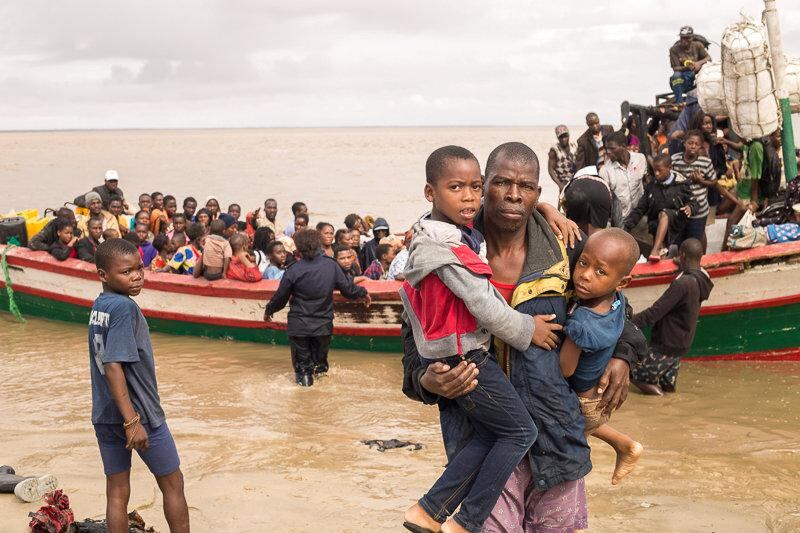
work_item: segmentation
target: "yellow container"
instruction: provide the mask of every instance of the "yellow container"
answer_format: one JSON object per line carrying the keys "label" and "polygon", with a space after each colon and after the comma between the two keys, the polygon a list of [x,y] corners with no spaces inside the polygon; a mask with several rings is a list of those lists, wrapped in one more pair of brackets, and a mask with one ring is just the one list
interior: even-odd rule
{"label": "yellow container", "polygon": [[33,236],[43,229],[50,220],[52,220],[52,217],[44,217],[40,218],[32,218],[26,219],[26,230],[29,242]]}
{"label": "yellow container", "polygon": [[87,216],[89,215],[89,211],[88,208],[76,207],[75,210],[76,215]]}
{"label": "yellow container", "polygon": [[34,219],[34,220],[39,218],[39,211],[34,209],[27,209],[29,210],[24,210],[17,213],[17,215],[26,219],[27,220]]}

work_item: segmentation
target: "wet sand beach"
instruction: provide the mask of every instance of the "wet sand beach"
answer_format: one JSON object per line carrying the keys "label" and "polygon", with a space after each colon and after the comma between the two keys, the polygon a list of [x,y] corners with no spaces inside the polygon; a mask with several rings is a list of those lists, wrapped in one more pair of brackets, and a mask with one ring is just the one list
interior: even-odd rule
{"label": "wet sand beach", "polygon": [[[309,390],[292,384],[288,348],[153,334],[162,401],[182,458],[193,529],[200,532],[290,531],[294,532],[399,531],[402,511],[431,485],[444,462],[436,409],[413,402],[402,396],[400,355],[338,351],[331,352],[332,372]],[[798,531],[800,520],[800,363],[719,362],[684,364],[677,394],[660,399],[631,394],[622,411],[611,418],[614,426],[643,442],[646,451],[638,469],[619,487],[609,485],[614,457],[608,446],[593,440],[593,471],[588,478],[591,531]],[[0,355],[4,364],[0,388],[0,463],[12,464],[23,474],[54,473],[70,498],[77,518],[100,517],[104,514],[104,476],[90,421],[90,391],[85,326],[34,319],[18,325],[8,313],[0,313]],[[160,531],[167,531],[157,486],[140,460],[134,459],[131,506]],[[27,513],[39,505],[22,503],[10,494],[0,496],[0,530],[11,533],[27,531]],[[424,450],[399,449],[381,453],[358,443],[363,439],[397,438],[424,443]]]}

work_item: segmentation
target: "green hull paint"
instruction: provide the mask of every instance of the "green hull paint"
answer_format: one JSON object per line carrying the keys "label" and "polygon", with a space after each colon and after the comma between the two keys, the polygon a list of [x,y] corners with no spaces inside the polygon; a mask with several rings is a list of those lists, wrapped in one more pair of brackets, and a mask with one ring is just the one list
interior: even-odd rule
{"label": "green hull paint", "polygon": [[[285,331],[279,330],[232,327],[149,318],[147,320],[151,331],[174,334],[273,344],[289,344]],[[90,310],[80,306],[15,292],[15,299],[23,315],[33,316],[83,324],[88,324]],[[333,337],[331,347],[340,349],[363,350],[381,352],[402,352],[402,344],[399,337],[338,336]],[[0,310],[8,311],[8,299],[5,289],[0,289]]]}
{"label": "green hull paint", "polygon": [[[750,309],[723,314],[702,316],[699,322],[692,352],[688,357],[718,356],[792,348],[800,346],[800,303],[774,307]],[[148,318],[151,330],[164,333],[276,344],[287,344],[287,337],[284,331],[266,329],[240,328]],[[89,310],[79,306],[46,299],[17,292],[15,296],[22,314],[84,324],[88,323]],[[402,352],[402,344],[399,337],[334,336],[331,346],[335,348],[387,352]],[[0,310],[8,310],[8,299],[5,290],[0,290]]]}

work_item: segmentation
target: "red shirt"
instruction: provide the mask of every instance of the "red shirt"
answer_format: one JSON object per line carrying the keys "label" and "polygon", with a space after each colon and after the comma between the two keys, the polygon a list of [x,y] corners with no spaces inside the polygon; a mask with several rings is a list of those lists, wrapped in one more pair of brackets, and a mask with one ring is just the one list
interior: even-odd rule
{"label": "red shirt", "polygon": [[499,282],[492,278],[490,278],[490,282],[498,291],[511,306],[512,299],[514,290],[516,286],[515,284],[508,284]]}

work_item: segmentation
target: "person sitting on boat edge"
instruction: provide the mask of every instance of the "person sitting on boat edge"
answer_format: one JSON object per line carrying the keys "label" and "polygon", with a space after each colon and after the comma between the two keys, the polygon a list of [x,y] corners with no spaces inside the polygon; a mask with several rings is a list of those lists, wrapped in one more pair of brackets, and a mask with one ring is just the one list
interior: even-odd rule
{"label": "person sitting on boat edge", "polygon": [[[308,206],[303,202],[298,201],[293,203],[291,207],[292,215],[292,220],[284,229],[283,234],[287,236],[292,237],[296,231],[298,231],[303,228],[297,228],[296,224],[298,215],[302,214],[306,215],[305,221],[306,223],[305,228],[308,224]],[[265,212],[266,210],[266,201],[265,203]]]}
{"label": "person sitting on boat edge", "polygon": [[149,268],[152,261],[158,253],[148,238],[150,234],[147,226],[138,223],[133,230],[138,238],[138,244],[145,268]]}
{"label": "person sitting on boat edge", "polygon": [[662,395],[666,392],[675,392],[680,364],[680,358],[688,354],[694,339],[702,302],[708,298],[714,285],[709,276],[700,266],[703,253],[703,245],[698,239],[689,238],[680,245],[678,260],[681,273],[658,299],[648,308],[635,314],[631,320],[640,328],[653,327],[651,337],[649,353],[631,368],[632,383],[638,387],[643,393],[653,395]]}
{"label": "person sitting on boat edge", "polygon": [[89,207],[86,195],[93,192],[101,198],[102,206],[104,209],[108,209],[109,202],[112,195],[122,198],[125,211],[129,208],[125,199],[123,191],[119,187],[119,176],[117,171],[113,170],[107,170],[104,179],[104,184],[95,187],[88,193],[80,195],[73,200],[74,204],[79,207],[85,208]]}
{"label": "person sitting on boat edge", "polygon": [[232,251],[232,256],[225,277],[229,279],[247,282],[257,282],[262,279],[262,275],[258,268],[254,257],[247,251],[248,237],[243,233],[236,233],[230,237],[230,244]]}
{"label": "person sitting on boat edge", "polygon": [[77,228],[77,223],[74,211],[66,207],[62,207],[55,211],[55,218],[51,220],[37,233],[29,240],[28,245],[29,249],[37,251],[48,251],[51,244],[59,240],[56,228],[56,221],[60,218],[65,218],[71,220],[75,228],[74,235],[80,238],[85,235]]}
{"label": "person sitting on boat edge", "polygon": [[102,219],[98,218],[91,218],[88,223],[89,235],[77,241],[75,248],[77,254],[77,258],[83,261],[91,263],[95,263],[95,252],[97,247],[102,241]]}
{"label": "person sitting on boat edge", "polygon": [[205,239],[205,227],[200,223],[192,223],[187,229],[186,236],[188,243],[177,250],[168,264],[170,271],[180,274],[193,275],[196,263],[200,260],[201,252]]}
{"label": "person sitting on boat edge", "polygon": [[111,213],[104,209],[100,195],[93,191],[86,194],[85,199],[86,206],[90,214],[77,217],[78,221],[77,226],[81,231],[82,235],[88,233],[86,226],[88,219],[92,217],[101,217],[103,220],[103,229],[115,229],[119,231],[119,227],[118,220]]}
{"label": "person sitting on boat edge", "polygon": [[320,253],[320,234],[315,230],[301,230],[293,237],[302,258],[288,266],[278,288],[266,306],[264,317],[265,322],[272,322],[275,313],[284,308],[291,298],[287,321],[287,332],[296,382],[302,386],[313,386],[314,375],[328,372],[328,351],[333,330],[333,291],[338,290],[345,298],[362,301],[368,306],[371,300],[367,290],[354,284],[345,275],[333,259]]}
{"label": "person sitting on boat edge", "polygon": [[144,268],[135,246],[125,240],[113,239],[99,245],[96,255],[97,274],[103,290],[93,303],[88,326],[88,349],[92,397],[91,420],[97,440],[106,480],[106,518],[109,531],[127,531],[127,509],[130,493],[131,453],[135,449],[153,475],[163,495],[164,514],[171,533],[186,533],[190,531],[188,506],[184,495],[184,479],[180,467],[180,459],[162,407],[157,385],[155,361],[147,323],[137,303],[131,298],[140,295],[144,281]]}
{"label": "person sitting on boat edge", "polygon": [[689,216],[696,210],[689,180],[680,174],[672,171],[672,161],[670,155],[662,153],[656,155],[653,161],[654,179],[645,186],[644,193],[624,221],[623,228],[629,233],[646,215],[648,231],[653,238],[653,245],[648,261],[656,262],[667,256],[671,244],[678,246]]}
{"label": "person sitting on boat edge", "polygon": [[624,330],[626,315],[626,300],[621,291],[631,282],[631,272],[639,257],[639,246],[633,236],[618,228],[606,228],[590,236],[575,266],[572,277],[576,299],[569,309],[564,329],[565,336],[560,352],[560,362],[562,373],[568,380],[579,401],[585,424],[584,432],[606,442],[615,450],[617,456],[611,484],[616,485],[633,470],[643,451],[641,444],[607,425],[611,413],[603,411],[598,406],[603,397],[597,390],[597,384],[605,369]]}
{"label": "person sitting on boat edge", "polygon": [[357,284],[367,279],[366,277],[362,275],[359,268],[355,251],[349,246],[339,244],[335,244],[333,248],[334,250],[334,258],[337,262],[344,273],[350,280]]}
{"label": "person sitting on boat edge", "polygon": [[154,272],[164,272],[168,270],[168,262],[171,258],[176,248],[173,245],[173,239],[168,238],[165,234],[160,234],[154,238],[152,245],[157,252],[157,254],[150,263],[150,270]]}
{"label": "person sitting on boat edge", "polygon": [[69,258],[77,258],[77,252],[74,247],[78,240],[77,236],[73,236],[75,227],[73,222],[67,218],[57,218],[55,228],[58,236],[58,240],[52,243],[48,249],[49,253],[59,261],[63,261]]}
{"label": "person sitting on boat edge", "polygon": [[285,267],[287,252],[283,244],[279,241],[273,241],[268,243],[265,249],[268,259],[269,264],[263,273],[262,278],[269,280],[280,280],[283,276],[285,272]]}
{"label": "person sitting on boat edge", "polygon": [[193,272],[194,277],[204,277],[207,281],[212,281],[225,278],[233,254],[231,245],[225,236],[226,228],[226,222],[221,218],[211,221],[209,229],[209,233],[205,238],[202,257],[198,259]]}
{"label": "person sitting on boat edge", "polygon": [[395,249],[393,245],[386,243],[382,244],[379,244],[376,250],[376,254],[377,258],[364,270],[363,275],[367,278],[373,280],[385,280],[387,277],[389,268],[396,255]]}
{"label": "person sitting on boat edge", "polygon": [[670,63],[673,73],[670,78],[670,87],[675,95],[675,103],[683,103],[684,95],[695,87],[695,77],[705,63],[709,62],[711,58],[702,42],[695,38],[694,31],[691,26],[682,26],[679,33],[679,40],[669,50]]}

